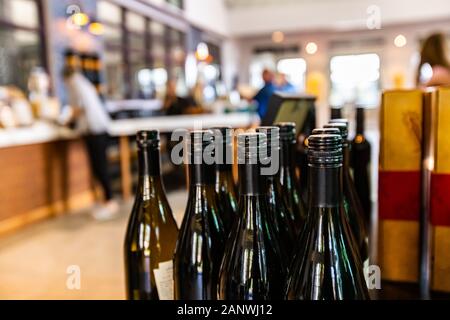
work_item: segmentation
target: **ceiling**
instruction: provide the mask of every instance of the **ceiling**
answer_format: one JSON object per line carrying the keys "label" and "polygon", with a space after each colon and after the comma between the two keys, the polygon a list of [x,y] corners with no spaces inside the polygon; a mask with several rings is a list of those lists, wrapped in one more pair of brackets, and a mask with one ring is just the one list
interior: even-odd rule
{"label": "ceiling", "polygon": [[269,34],[274,31],[295,32],[313,30],[336,30],[340,31],[355,30],[381,29],[387,26],[439,20],[450,21],[450,11],[449,0],[410,0],[406,2],[402,0],[222,0],[228,10],[229,28],[230,34],[242,36],[261,34]]}
{"label": "ceiling", "polygon": [[291,3],[297,3],[307,1],[312,1],[310,0],[225,0],[226,6],[233,9],[234,8],[236,8],[254,6],[275,5]]}

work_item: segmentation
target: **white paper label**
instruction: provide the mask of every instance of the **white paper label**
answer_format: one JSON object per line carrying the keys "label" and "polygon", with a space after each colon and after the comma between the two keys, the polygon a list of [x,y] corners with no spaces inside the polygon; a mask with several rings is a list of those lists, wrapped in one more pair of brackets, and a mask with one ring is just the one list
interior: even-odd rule
{"label": "white paper label", "polygon": [[159,263],[158,268],[153,270],[158,294],[160,300],[174,300],[174,294],[173,271],[173,261],[166,261]]}

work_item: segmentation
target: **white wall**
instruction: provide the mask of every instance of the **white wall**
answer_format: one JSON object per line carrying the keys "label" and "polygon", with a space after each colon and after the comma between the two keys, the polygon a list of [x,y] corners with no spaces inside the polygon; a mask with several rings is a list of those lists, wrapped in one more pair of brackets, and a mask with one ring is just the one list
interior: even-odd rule
{"label": "white wall", "polygon": [[222,65],[223,79],[227,87],[227,88],[231,89],[233,83],[234,77],[239,75],[239,68],[240,50],[238,42],[233,39],[228,39],[223,42],[221,49],[222,49]]}
{"label": "white wall", "polygon": [[195,26],[206,30],[211,31],[223,36],[228,36],[230,33],[228,11],[223,0],[184,0],[185,18]]}
{"label": "white wall", "polygon": [[[387,88],[392,87],[392,75],[396,72],[401,71],[406,73],[406,86],[414,86],[415,72],[412,63],[414,59],[414,54],[418,52],[419,48],[419,39],[426,37],[430,32],[439,31],[450,33],[450,18],[445,21],[408,24],[385,27],[380,30],[369,30],[340,32],[336,31],[332,32],[302,32],[286,34],[285,40],[282,45],[290,45],[294,44],[299,45],[300,51],[295,56],[304,58],[307,62],[307,71],[321,71],[328,72],[329,59],[334,55],[339,54],[349,54],[373,52],[380,54],[382,61],[382,84],[383,88]],[[239,67],[238,67],[240,78],[244,82],[248,81],[248,67],[252,56],[252,52],[255,47],[273,45],[270,34],[260,36],[250,36],[240,37],[235,40],[239,49],[237,57],[239,60]],[[356,42],[360,40],[366,40],[368,39],[381,39],[385,42],[380,45],[371,46],[347,47],[336,49],[330,49],[329,44],[333,41],[347,40]],[[406,46],[401,48],[395,47],[393,43],[395,36],[401,33],[406,36],[408,41]],[[303,50],[308,41],[315,41],[318,45],[318,52],[314,55],[309,55]]]}
{"label": "white wall", "polygon": [[[296,54],[294,52],[293,57],[303,57],[307,63],[307,73],[318,72],[323,75],[326,80],[318,105],[322,109],[319,113],[319,124],[328,119],[329,72],[329,65],[330,59],[333,55],[366,53],[373,52],[379,54],[381,62],[381,76],[380,80],[382,89],[393,88],[394,84],[393,78],[396,73],[401,73],[405,75],[405,87],[414,87],[417,64],[417,57],[419,49],[419,41],[430,33],[436,31],[450,32],[450,17],[447,21],[407,24],[398,25],[389,27],[387,26],[380,30],[370,30],[337,32],[321,32],[323,31],[290,33],[286,35],[284,45],[298,44],[301,50]],[[249,67],[253,54],[253,49],[258,46],[274,45],[271,40],[271,36],[269,32],[265,35],[240,37],[236,42],[239,49],[237,67],[241,84],[249,81]],[[384,42],[378,45],[362,46],[345,46],[341,48],[331,48],[330,43],[337,40],[348,40],[357,42],[368,39],[380,39]],[[318,52],[312,56],[305,53],[304,48],[308,41],[315,41],[318,45]],[[401,33],[407,37],[407,45],[401,48],[395,47],[393,42],[396,35]],[[236,52],[234,56],[236,60]]]}
{"label": "white wall", "polygon": [[287,31],[297,31],[327,29],[344,29],[366,28],[366,22],[368,17],[367,8],[372,5],[380,7],[381,21],[382,25],[397,23],[415,22],[450,17],[450,4],[448,0],[369,0],[299,0],[297,1],[274,1],[264,5],[252,6],[240,6],[232,8],[229,12],[230,30],[233,35],[252,35],[272,32],[276,30]]}

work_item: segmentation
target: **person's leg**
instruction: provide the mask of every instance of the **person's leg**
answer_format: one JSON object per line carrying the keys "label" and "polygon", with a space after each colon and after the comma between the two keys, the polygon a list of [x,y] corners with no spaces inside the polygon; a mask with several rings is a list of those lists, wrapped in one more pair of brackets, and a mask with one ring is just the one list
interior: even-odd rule
{"label": "person's leg", "polygon": [[112,200],[112,195],[111,184],[109,175],[108,170],[107,149],[108,143],[108,136],[105,134],[100,134],[98,135],[90,135],[86,137],[87,146],[92,170],[94,176],[100,183],[102,187],[104,195],[106,201]]}
{"label": "person's leg", "polygon": [[108,159],[106,154],[106,150],[108,146],[108,136],[105,134],[98,135],[89,135],[85,138],[89,156],[91,167],[92,173],[94,176],[100,183],[102,187],[104,196],[106,201],[111,200],[112,198],[111,184],[109,175],[108,170]]}
{"label": "person's leg", "polygon": [[97,177],[101,184],[103,189],[106,201],[111,200],[113,196],[112,194],[111,181],[108,169],[109,169],[108,158],[107,160],[108,134],[97,135],[98,142],[97,157],[96,165],[97,164],[96,172],[97,170]]}
{"label": "person's leg", "polygon": [[92,172],[94,176],[101,184],[106,202],[99,208],[93,211],[93,217],[98,220],[108,220],[114,217],[118,212],[118,203],[112,199],[112,193],[110,179],[108,172],[108,164],[106,150],[107,152],[108,137],[105,133],[104,135],[90,135],[85,137],[85,139],[91,165]]}

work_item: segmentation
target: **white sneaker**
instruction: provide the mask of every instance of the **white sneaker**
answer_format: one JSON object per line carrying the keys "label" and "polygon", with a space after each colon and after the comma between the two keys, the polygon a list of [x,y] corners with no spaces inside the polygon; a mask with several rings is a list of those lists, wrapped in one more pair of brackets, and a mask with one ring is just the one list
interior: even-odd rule
{"label": "white sneaker", "polygon": [[119,205],[117,201],[115,200],[109,200],[105,205],[112,214],[117,215],[119,212]]}
{"label": "white sneaker", "polygon": [[95,220],[102,221],[107,221],[116,218],[119,211],[119,206],[117,202],[113,200],[109,200],[106,204],[100,206],[93,211],[92,215]]}

